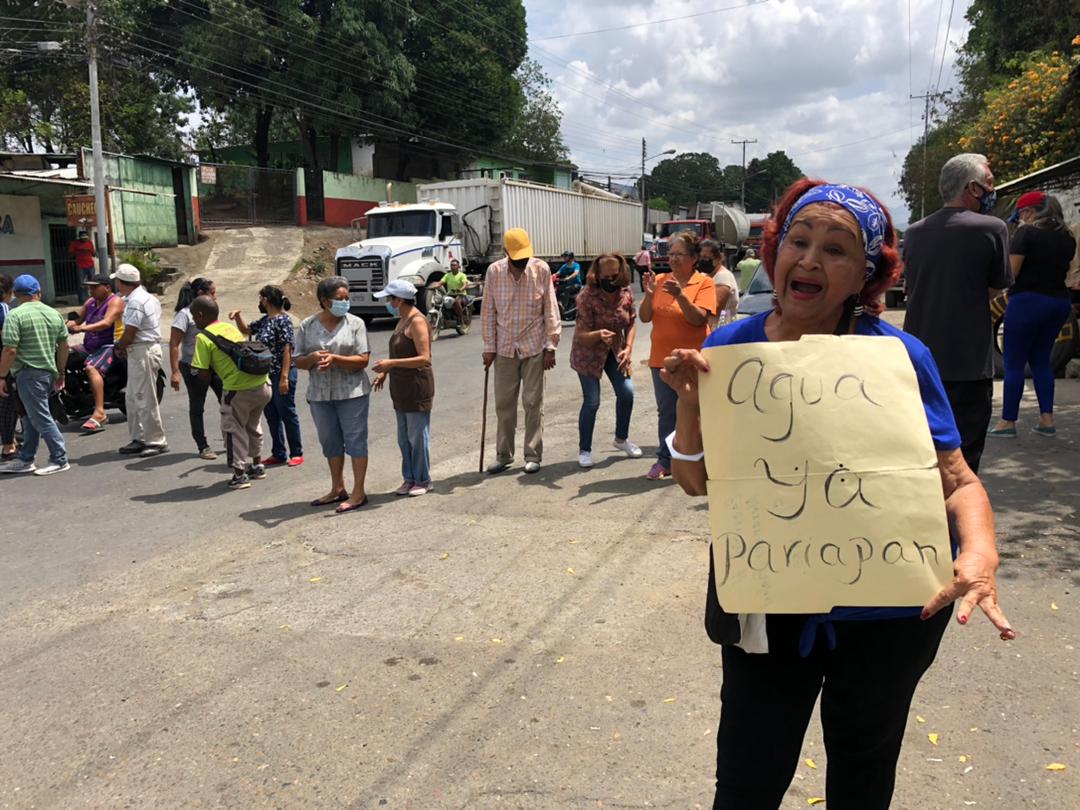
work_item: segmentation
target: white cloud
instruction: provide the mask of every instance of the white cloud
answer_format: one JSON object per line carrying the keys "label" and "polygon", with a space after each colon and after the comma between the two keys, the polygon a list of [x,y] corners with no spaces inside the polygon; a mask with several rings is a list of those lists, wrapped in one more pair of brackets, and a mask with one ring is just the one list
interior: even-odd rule
{"label": "white cloud", "polygon": [[[669,149],[712,152],[722,164],[739,163],[742,148],[729,142],[734,138],[758,138],[747,150],[748,159],[782,148],[808,173],[866,186],[887,201],[899,224],[909,217],[896,189],[902,160],[921,128],[922,102],[911,102],[908,92],[921,93],[936,79],[943,47],[946,53],[941,85],[948,85],[956,50],[968,29],[963,16],[971,0],[957,2],[946,48],[945,18],[935,0],[911,0],[911,79],[909,84],[908,5],[904,0],[779,0],[689,19],[579,37],[544,40],[545,36],[623,26],[701,12],[726,5],[722,0],[574,0],[526,0],[532,53],[555,80],[553,91],[564,113],[564,135],[576,163],[593,171],[628,172],[640,163],[640,138],[647,138],[651,155]],[[824,151],[817,150],[858,141],[862,143]]]}

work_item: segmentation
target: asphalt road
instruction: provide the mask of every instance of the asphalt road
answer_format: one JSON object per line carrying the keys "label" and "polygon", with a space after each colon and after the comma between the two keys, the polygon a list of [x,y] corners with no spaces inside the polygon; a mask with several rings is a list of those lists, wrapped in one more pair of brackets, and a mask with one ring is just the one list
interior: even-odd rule
{"label": "asphalt road", "polygon": [[[0,481],[5,516],[0,551],[0,700],[5,708],[0,741],[0,807],[223,807],[560,808],[709,806],[721,677],[720,655],[701,629],[708,553],[705,503],[643,478],[651,462],[606,454],[614,419],[611,394],[604,390],[592,471],[576,468],[578,382],[568,367],[569,326],[556,370],[548,375],[544,467],[538,475],[476,473],[483,383],[478,334],[444,337],[435,346],[437,393],[433,424],[434,493],[418,499],[394,498],[400,463],[388,395],[375,395],[370,418],[370,508],[341,518],[306,505],[328,485],[309,416],[302,408],[308,460],[298,469],[278,469],[246,491],[228,492],[226,466],[198,460],[187,432],[185,397],[168,392],[163,404],[171,451],[157,458],[131,461],[114,452],[128,437],[119,423],[96,437],[68,434],[73,470],[60,476]],[[1004,604],[1021,637],[1006,646],[984,621],[949,629],[940,654],[916,696],[898,779],[895,808],[1071,808],[1080,794],[1080,677],[1076,651],[1080,609],[1080,382],[1059,384],[1061,435],[1051,441],[1029,436],[990,447],[984,471],[999,517]],[[825,757],[816,719],[807,736],[805,757],[783,807],[795,809],[824,794]],[[631,438],[655,450],[655,411],[648,375],[641,364]],[[386,325],[372,332],[375,357],[385,356]],[[648,328],[639,335],[637,361],[647,357]]]}

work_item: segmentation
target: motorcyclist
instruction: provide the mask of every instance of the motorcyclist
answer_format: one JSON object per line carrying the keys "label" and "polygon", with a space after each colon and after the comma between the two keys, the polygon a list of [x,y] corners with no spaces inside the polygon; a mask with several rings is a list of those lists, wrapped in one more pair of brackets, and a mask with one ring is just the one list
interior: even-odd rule
{"label": "motorcyclist", "polygon": [[428,286],[432,288],[442,288],[446,290],[446,295],[454,300],[454,311],[459,322],[464,318],[464,309],[468,302],[468,297],[466,291],[469,281],[468,277],[462,269],[460,262],[456,259],[452,259],[450,263],[450,271],[439,280]]}
{"label": "motorcyclist", "polygon": [[562,257],[563,263],[556,272],[555,280],[557,285],[567,285],[563,288],[567,293],[580,291],[581,285],[581,265],[574,260],[574,253],[568,250],[563,252]]}
{"label": "motorcyclist", "polygon": [[582,287],[581,270],[580,264],[575,261],[573,251],[567,250],[562,253],[563,263],[552,277],[555,285],[558,298],[564,311],[572,308],[571,304],[576,298]]}
{"label": "motorcyclist", "polygon": [[104,407],[105,382],[104,376],[114,361],[113,347],[125,306],[123,300],[113,292],[110,278],[105,275],[98,275],[82,283],[88,289],[89,297],[66,323],[69,334],[84,334],[83,344],[72,348],[73,353],[77,352],[81,355],[87,379],[94,398],[94,411],[80,428],[87,433],[95,433],[104,429],[107,419]]}

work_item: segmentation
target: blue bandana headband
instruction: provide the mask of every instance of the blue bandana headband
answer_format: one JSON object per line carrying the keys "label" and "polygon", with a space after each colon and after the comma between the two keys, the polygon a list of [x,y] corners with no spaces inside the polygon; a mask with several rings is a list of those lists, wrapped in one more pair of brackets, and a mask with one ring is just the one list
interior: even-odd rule
{"label": "blue bandana headband", "polygon": [[792,207],[785,220],[780,233],[779,244],[783,243],[797,213],[808,205],[819,203],[832,203],[842,207],[853,215],[859,224],[865,249],[865,280],[869,280],[880,266],[887,225],[887,219],[881,206],[871,197],[859,189],[847,185],[825,184],[814,187],[801,196]]}

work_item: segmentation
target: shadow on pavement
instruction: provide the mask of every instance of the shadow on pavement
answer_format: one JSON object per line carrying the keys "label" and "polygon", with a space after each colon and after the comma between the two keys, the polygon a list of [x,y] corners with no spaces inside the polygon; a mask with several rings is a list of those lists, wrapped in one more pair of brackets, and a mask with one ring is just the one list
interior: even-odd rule
{"label": "shadow on pavement", "polygon": [[227,484],[228,476],[223,476],[221,480],[205,486],[188,486],[162,492],[150,493],[131,496],[131,500],[148,504],[186,504],[193,510],[198,509],[198,501],[227,495],[234,495],[238,497],[243,497],[243,490],[235,493],[228,489]]}

